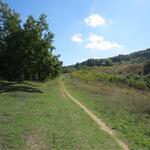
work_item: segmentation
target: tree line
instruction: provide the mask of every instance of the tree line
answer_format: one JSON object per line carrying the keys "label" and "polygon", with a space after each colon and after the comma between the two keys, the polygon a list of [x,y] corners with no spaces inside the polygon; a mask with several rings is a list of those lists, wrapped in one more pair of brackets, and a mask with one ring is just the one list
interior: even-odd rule
{"label": "tree line", "polygon": [[13,81],[13,80],[17,81],[30,80],[44,80],[49,77],[52,78],[58,76],[61,70],[62,63],[59,59],[59,55],[57,56],[52,53],[55,48],[53,44],[54,39],[54,35],[49,29],[48,23],[47,23],[45,14],[41,14],[37,20],[31,15],[27,18],[25,22],[21,22],[20,14],[9,8],[7,4],[0,0],[0,78],[2,79],[9,80]]}
{"label": "tree line", "polygon": [[78,69],[81,68],[87,67],[102,66],[111,66],[115,64],[130,63],[138,63],[145,62],[149,60],[150,60],[150,48],[148,49],[136,52],[126,55],[120,55],[104,59],[92,59],[94,58],[87,59],[87,60],[80,63],[76,63],[76,64],[71,66],[71,67],[78,68]]}

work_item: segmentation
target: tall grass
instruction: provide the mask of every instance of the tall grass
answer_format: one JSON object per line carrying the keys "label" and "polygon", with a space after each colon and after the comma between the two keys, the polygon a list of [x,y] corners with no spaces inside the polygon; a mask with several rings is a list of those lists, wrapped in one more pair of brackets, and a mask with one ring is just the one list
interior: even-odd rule
{"label": "tall grass", "polygon": [[[86,84],[86,82],[79,80],[75,78],[71,79],[67,77],[66,78],[65,82],[67,88],[72,95],[79,100],[99,117],[103,119],[111,128],[115,130],[118,135],[128,143],[129,147],[129,149],[134,150],[150,150],[150,103],[149,99],[150,95],[149,90],[141,90],[141,91],[133,88],[129,88],[121,86],[122,88],[113,84],[106,84],[103,82],[95,83],[97,82],[91,82],[87,81],[91,84]],[[86,75],[85,73],[84,76]]]}

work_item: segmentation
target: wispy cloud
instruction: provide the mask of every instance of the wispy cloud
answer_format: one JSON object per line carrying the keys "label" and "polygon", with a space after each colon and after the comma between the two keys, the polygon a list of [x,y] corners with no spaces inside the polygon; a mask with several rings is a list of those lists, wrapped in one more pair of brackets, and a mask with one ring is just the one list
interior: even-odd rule
{"label": "wispy cloud", "polygon": [[86,45],[86,48],[90,49],[103,50],[113,49],[116,48],[116,49],[121,48],[121,45],[115,42],[108,41],[104,40],[105,39],[101,36],[96,35],[94,34],[90,34],[89,39],[90,42]]}
{"label": "wispy cloud", "polygon": [[83,41],[82,34],[76,34],[72,36],[71,39],[73,42],[82,42]]}
{"label": "wispy cloud", "polygon": [[84,21],[88,26],[94,27],[104,25],[106,24],[106,20],[101,16],[98,14],[92,13],[94,14],[92,14],[86,18],[85,17]]}

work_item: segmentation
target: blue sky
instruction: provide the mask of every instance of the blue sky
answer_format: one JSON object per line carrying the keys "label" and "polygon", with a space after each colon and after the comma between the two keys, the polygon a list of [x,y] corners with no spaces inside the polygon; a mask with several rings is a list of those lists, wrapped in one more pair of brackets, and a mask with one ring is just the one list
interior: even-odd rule
{"label": "blue sky", "polygon": [[18,0],[6,0],[10,7],[14,9],[21,14],[22,21],[32,14],[36,18],[42,13],[48,14],[47,20],[49,24],[51,30],[55,35],[55,45],[56,49],[54,53],[57,54],[61,54],[61,58],[65,65],[73,64],[90,58],[104,58],[121,54],[125,54],[133,52],[139,50],[145,49],[150,47],[150,0],[28,0],[24,1]]}

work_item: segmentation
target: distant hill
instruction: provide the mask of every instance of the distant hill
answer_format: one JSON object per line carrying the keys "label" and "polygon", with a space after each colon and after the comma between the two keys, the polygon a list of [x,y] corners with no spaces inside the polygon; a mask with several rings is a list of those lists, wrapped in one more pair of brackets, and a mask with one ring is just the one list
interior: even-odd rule
{"label": "distant hill", "polygon": [[101,66],[112,66],[114,64],[119,64],[130,63],[128,64],[133,63],[140,63],[144,62],[148,60],[150,60],[150,47],[149,49],[143,50],[129,54],[125,55],[119,55],[117,56],[104,59],[97,59],[91,58],[87,60],[80,63],[76,63],[75,65],[67,66],[70,68],[88,67]]}

